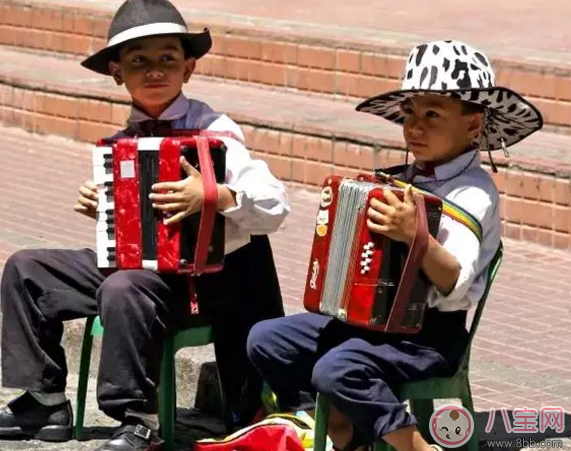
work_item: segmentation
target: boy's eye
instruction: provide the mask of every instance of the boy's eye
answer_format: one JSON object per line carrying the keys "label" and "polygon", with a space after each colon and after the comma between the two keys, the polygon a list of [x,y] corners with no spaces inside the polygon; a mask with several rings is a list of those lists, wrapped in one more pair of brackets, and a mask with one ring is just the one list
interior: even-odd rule
{"label": "boy's eye", "polygon": [[426,116],[430,118],[435,118],[440,117],[440,114],[435,111],[431,110],[429,111],[427,111]]}
{"label": "boy's eye", "polygon": [[414,113],[412,108],[407,106],[406,106],[402,108],[403,113],[408,115],[412,115]]}
{"label": "boy's eye", "polygon": [[170,54],[164,54],[166,55],[162,55],[161,60],[164,62],[168,62],[175,61],[176,59],[174,55]]}
{"label": "boy's eye", "polygon": [[136,55],[132,57],[131,62],[135,64],[139,64],[145,61],[145,58],[143,56],[139,55]]}

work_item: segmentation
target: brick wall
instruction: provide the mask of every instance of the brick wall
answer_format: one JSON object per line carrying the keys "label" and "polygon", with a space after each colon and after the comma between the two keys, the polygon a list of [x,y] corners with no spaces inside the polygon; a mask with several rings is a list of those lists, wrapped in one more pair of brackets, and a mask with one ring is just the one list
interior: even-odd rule
{"label": "brick wall", "polygon": [[[317,189],[327,175],[334,174],[353,176],[373,168],[402,163],[403,152],[399,149],[368,142],[357,142],[302,133],[286,128],[263,126],[252,124],[242,124],[248,146],[256,157],[265,160],[277,177],[285,181],[298,182]],[[499,172],[492,175],[501,194],[500,210],[504,236],[535,242],[562,249],[571,249],[571,185],[568,173],[558,176],[546,175],[528,170],[502,167],[500,162]],[[128,111],[128,106],[117,101],[103,101],[16,87],[0,83],[0,121],[39,133],[56,134],[82,141],[93,142],[104,136],[109,136],[124,124]]]}
{"label": "brick wall", "polygon": [[[197,72],[209,76],[357,99],[364,98],[379,92],[397,88],[404,65],[404,56],[401,48],[363,46],[356,42],[313,39],[301,36],[272,36],[253,30],[244,30],[220,27],[213,29],[214,46],[211,53],[203,59]],[[0,44],[32,49],[58,52],[82,57],[104,45],[111,14],[85,8],[63,7],[7,1],[0,5]],[[557,131],[571,133],[571,69],[552,67],[494,59],[498,83],[519,91],[530,98],[543,113],[547,124]]]}

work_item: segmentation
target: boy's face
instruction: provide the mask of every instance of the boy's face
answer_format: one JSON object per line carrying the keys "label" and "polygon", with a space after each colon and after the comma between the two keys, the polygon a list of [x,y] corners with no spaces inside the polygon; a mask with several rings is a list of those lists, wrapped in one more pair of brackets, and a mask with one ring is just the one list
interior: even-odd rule
{"label": "boy's face", "polygon": [[183,84],[188,81],[195,67],[195,59],[191,58],[185,60],[185,53],[179,38],[168,36],[156,36],[137,40],[123,46],[120,51],[118,63],[110,62],[110,71],[119,86],[124,83],[135,104],[143,109],[152,116],[158,116],[180,92]]}
{"label": "boy's face", "polygon": [[482,113],[468,114],[464,113],[461,100],[443,96],[425,95],[406,100],[401,107],[404,114],[404,138],[408,148],[418,160],[425,161],[444,162],[452,159],[466,150],[474,140],[478,138],[482,127],[484,118]]}

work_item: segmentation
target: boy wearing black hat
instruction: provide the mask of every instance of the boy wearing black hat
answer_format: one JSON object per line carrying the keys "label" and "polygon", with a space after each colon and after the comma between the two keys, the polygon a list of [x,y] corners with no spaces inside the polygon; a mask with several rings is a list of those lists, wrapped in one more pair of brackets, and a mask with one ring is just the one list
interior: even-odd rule
{"label": "boy wearing black hat", "polygon": [[[1,285],[3,322],[2,335],[2,373],[4,386],[26,391],[0,412],[0,437],[23,436],[46,440],[69,440],[72,434],[72,410],[64,394],[67,372],[64,352],[60,344],[64,321],[99,314],[105,328],[98,379],[98,399],[100,410],[123,423],[114,436],[97,451],[146,451],[160,446],[156,393],[164,336],[189,326],[187,277],[143,270],[119,271],[107,276],[98,270],[96,255],[92,250],[41,249],[17,251],[5,264]],[[284,315],[282,300],[268,235],[276,230],[290,211],[284,187],[271,173],[265,162],[251,159],[242,142],[243,135],[239,127],[225,115],[216,113],[204,103],[186,98],[181,91],[182,85],[190,80],[197,60],[208,52],[212,44],[208,30],[195,34],[189,33],[183,17],[168,0],[129,0],[119,8],[110,26],[107,47],[82,62],[83,66],[101,74],[112,76],[118,85],[125,85],[132,98],[132,108],[127,128],[115,136],[146,136],[158,134],[160,129],[204,129],[225,132],[234,136],[221,138],[226,145],[226,183],[218,185],[218,211],[226,217],[225,267],[220,273],[203,275],[197,283],[198,298],[209,312],[215,338],[215,351],[225,392],[239,425],[248,422],[256,407],[261,379],[248,363],[245,346],[248,331],[256,321]],[[203,195],[200,174],[183,159],[180,164],[189,176],[183,181],[156,184],[151,195],[155,209],[169,214],[166,224],[172,224],[201,209]],[[98,201],[97,187],[90,181],[80,187],[75,211],[94,218]]]}
{"label": "boy wearing black hat", "polygon": [[[421,332],[415,335],[380,333],[357,327],[324,315],[305,313],[260,322],[253,327],[248,338],[248,354],[277,396],[282,409],[292,411],[313,409],[316,392],[322,393],[333,406],[329,432],[336,449],[351,451],[383,439],[399,451],[429,451],[430,447],[417,430],[415,419],[395,395],[394,390],[405,382],[452,375],[457,368],[465,347],[468,334],[466,328],[467,311],[478,303],[486,288],[488,267],[500,246],[499,195],[492,179],[481,166],[481,151],[488,152],[515,144],[541,128],[543,123],[539,110],[511,89],[494,86],[494,74],[489,61],[481,52],[459,41],[436,41],[414,47],[409,56],[403,78],[402,89],[370,98],[358,106],[357,110],[377,115],[402,126],[407,147],[415,157],[415,161],[396,174],[410,183],[456,204],[479,222],[481,233],[476,233],[464,224],[442,214],[437,237],[431,237],[421,268],[431,283]],[[374,200],[368,212],[368,226],[371,231],[410,245],[416,230],[415,206],[408,184],[402,201],[387,190],[387,204]],[[467,432],[450,430],[451,441],[460,440]]]}

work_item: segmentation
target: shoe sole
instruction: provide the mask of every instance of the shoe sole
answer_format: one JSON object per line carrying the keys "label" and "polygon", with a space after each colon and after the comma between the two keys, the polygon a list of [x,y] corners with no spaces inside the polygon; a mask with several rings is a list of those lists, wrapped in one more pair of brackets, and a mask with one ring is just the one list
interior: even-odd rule
{"label": "shoe sole", "polygon": [[70,426],[60,426],[55,425],[51,426],[46,426],[38,430],[28,430],[18,427],[4,428],[0,428],[0,438],[29,438],[49,442],[63,442],[72,440],[73,436],[73,428]]}

